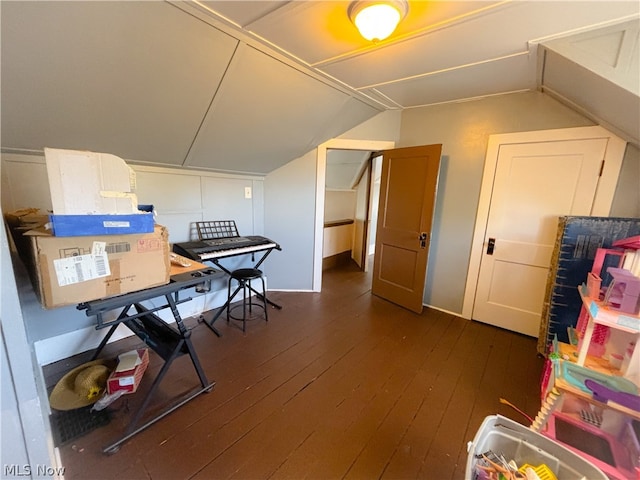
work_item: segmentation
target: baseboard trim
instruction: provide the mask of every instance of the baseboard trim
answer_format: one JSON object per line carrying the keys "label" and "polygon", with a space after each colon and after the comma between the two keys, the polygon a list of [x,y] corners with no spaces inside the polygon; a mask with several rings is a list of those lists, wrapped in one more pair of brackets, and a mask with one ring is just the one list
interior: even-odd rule
{"label": "baseboard trim", "polygon": [[348,264],[351,260],[351,250],[343,252],[327,257],[323,258],[323,262],[322,267],[323,271],[332,268]]}

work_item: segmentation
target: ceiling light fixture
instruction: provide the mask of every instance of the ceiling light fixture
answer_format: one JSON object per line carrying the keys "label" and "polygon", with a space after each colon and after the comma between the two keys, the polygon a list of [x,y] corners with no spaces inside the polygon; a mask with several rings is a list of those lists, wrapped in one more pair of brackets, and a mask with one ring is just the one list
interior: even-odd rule
{"label": "ceiling light fixture", "polygon": [[363,37],[368,40],[375,42],[383,40],[392,34],[398,24],[406,15],[408,11],[408,4],[407,0],[359,0],[351,3],[348,10],[349,17],[356,26]]}

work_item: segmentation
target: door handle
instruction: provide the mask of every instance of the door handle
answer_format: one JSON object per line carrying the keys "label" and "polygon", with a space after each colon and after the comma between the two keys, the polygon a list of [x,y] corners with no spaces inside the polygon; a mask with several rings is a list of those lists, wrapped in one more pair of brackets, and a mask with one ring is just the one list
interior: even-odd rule
{"label": "door handle", "polygon": [[495,247],[495,242],[496,242],[495,238],[489,238],[487,244],[487,249],[486,254],[489,255],[493,255]]}
{"label": "door handle", "polygon": [[426,248],[426,244],[428,236],[429,235],[425,232],[422,232],[418,238],[420,241],[420,247],[422,248]]}

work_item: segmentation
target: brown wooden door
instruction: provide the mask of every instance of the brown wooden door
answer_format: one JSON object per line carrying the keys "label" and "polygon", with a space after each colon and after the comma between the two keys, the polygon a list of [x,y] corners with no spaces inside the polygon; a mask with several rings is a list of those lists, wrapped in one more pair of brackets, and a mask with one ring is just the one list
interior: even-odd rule
{"label": "brown wooden door", "polygon": [[441,151],[441,145],[400,148],[383,152],[383,159],[372,287],[372,293],[415,312],[422,312],[425,278]]}

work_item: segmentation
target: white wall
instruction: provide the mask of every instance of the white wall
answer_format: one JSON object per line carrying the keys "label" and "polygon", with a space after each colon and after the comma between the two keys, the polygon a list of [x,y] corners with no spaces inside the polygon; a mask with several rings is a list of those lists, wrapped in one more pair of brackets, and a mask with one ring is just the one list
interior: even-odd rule
{"label": "white wall", "polygon": [[327,189],[325,192],[325,204],[324,221],[326,222],[342,220],[353,220],[355,215],[356,207],[356,190],[331,190]]}
{"label": "white wall", "polygon": [[330,257],[345,252],[351,251],[353,242],[354,230],[354,223],[349,224],[329,227],[324,229],[323,252],[323,258]]}
{"label": "white wall", "polygon": [[[324,220],[325,224],[328,222],[346,220],[354,220],[356,208],[356,190],[339,190],[325,189],[325,203]],[[324,235],[323,244],[323,259],[334,255],[348,251],[352,249],[354,231],[354,224],[326,227],[323,231]]]}
{"label": "white wall", "polygon": [[611,216],[634,218],[640,218],[640,150],[637,145],[627,144],[625,155],[621,169],[617,187],[616,195],[612,203]]}
{"label": "white wall", "polygon": [[48,403],[41,401],[46,395],[42,373],[35,359],[33,348],[28,341],[18,298],[17,286],[11,271],[12,260],[10,256],[7,236],[3,225],[0,229],[0,264],[3,270],[0,285],[0,360],[2,435],[0,447],[0,463],[2,467],[2,478],[13,476],[7,474],[5,468],[12,465],[18,466],[24,474],[26,464],[35,473],[38,467],[55,469],[59,468],[58,458],[55,453],[50,427],[47,417],[49,412]]}
{"label": "white wall", "polygon": [[272,256],[273,268],[268,264],[266,271],[269,278],[269,289],[311,291],[314,268],[313,262],[315,243],[314,235],[316,190],[316,155],[314,150],[303,156],[270,173],[265,179],[264,185],[265,215],[265,236],[279,242],[282,248],[282,252],[274,252]]}

